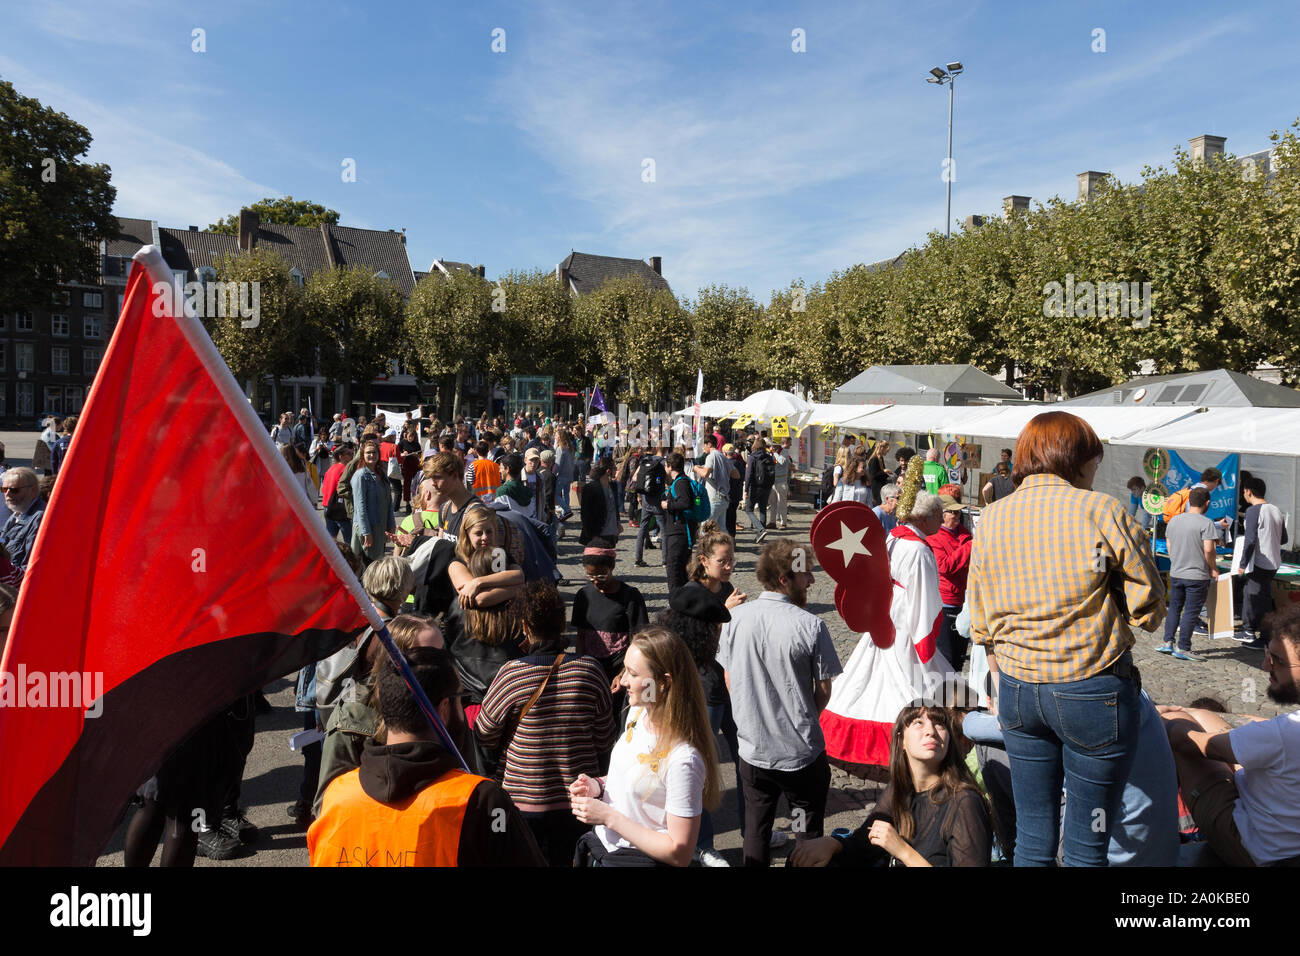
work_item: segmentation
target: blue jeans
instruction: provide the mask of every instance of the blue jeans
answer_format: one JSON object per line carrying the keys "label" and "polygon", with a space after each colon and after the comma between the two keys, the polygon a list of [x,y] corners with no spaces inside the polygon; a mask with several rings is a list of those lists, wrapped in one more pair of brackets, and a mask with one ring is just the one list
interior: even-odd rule
{"label": "blue jeans", "polygon": [[557,511],[566,518],[572,514],[570,499],[570,491],[572,480],[568,481],[562,481],[557,483]]}
{"label": "blue jeans", "polygon": [[[1017,823],[1015,866],[1053,866],[1060,830],[1060,795],[1064,782],[1066,806],[1063,836],[1065,866],[1105,866],[1112,829],[1135,752],[1140,721],[1138,682],[1108,673],[1077,681],[1054,684],[1024,683],[1003,672],[1000,676],[998,711],[1010,764]],[[1131,662],[1128,652],[1120,660]]]}
{"label": "blue jeans", "polygon": [[1190,651],[1192,634],[1206,600],[1210,580],[1183,579],[1170,577],[1170,596],[1165,625],[1164,642],[1172,645],[1176,632],[1178,638],[1177,647],[1183,651]]}
{"label": "blue jeans", "polygon": [[337,522],[329,518],[325,518],[325,524],[327,531],[332,538],[340,537],[345,543],[350,542],[351,530],[351,522],[347,519]]}

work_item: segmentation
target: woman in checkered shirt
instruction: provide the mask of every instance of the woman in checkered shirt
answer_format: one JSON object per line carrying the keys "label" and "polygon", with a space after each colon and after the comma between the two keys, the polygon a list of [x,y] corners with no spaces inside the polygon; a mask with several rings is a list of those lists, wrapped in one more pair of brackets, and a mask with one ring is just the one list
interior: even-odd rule
{"label": "woman in checkered shirt", "polygon": [[1132,661],[1133,627],[1154,631],[1164,616],[1165,590],[1144,532],[1118,499],[1091,489],[1104,449],[1088,423],[1066,412],[1048,412],[1031,419],[1017,440],[1012,478],[1017,492],[985,507],[975,533],[967,592],[973,642],[987,647],[990,669],[999,676],[995,703],[1010,759],[1018,826],[1016,866],[1052,866],[1060,833],[1060,792],[1065,788],[1064,864],[1105,866],[1111,829],[1135,752],[1139,722],[1140,677]]}

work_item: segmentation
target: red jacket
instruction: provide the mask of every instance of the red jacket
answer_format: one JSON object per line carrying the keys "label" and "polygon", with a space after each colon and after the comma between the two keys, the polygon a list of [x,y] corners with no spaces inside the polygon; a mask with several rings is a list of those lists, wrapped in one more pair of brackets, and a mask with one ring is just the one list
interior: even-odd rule
{"label": "red jacket", "polygon": [[337,494],[338,481],[346,467],[344,462],[335,462],[326,472],[322,480],[320,491],[321,504],[322,508],[326,508]]}
{"label": "red jacket", "polygon": [[940,577],[940,589],[942,604],[952,606],[960,606],[964,604],[973,540],[971,532],[963,526],[954,532],[942,526],[936,533],[928,536],[926,541],[935,555]]}

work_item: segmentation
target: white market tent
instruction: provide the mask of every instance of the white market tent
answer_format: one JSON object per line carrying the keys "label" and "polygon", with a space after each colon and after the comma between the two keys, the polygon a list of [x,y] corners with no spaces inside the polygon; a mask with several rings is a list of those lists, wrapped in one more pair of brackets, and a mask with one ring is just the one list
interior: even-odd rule
{"label": "white market tent", "polygon": [[[1103,470],[1109,465],[1112,473],[1128,473],[1118,481],[1121,487],[1129,476],[1141,474],[1141,461],[1146,449],[1153,447],[1176,450],[1193,469],[1215,466],[1230,452],[1240,452],[1240,468],[1266,481],[1268,499],[1289,516],[1300,514],[1300,424],[1300,408],[1238,408],[1216,407],[1184,417],[1160,427],[1154,427],[1112,443],[1103,462]],[[1288,526],[1294,534],[1294,526],[1288,519]],[[1103,483],[1099,472],[1098,487]]]}

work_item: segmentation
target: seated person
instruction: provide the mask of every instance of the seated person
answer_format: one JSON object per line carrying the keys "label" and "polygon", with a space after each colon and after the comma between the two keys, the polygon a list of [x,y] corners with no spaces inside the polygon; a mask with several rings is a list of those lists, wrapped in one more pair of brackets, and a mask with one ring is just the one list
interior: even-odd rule
{"label": "seated person", "polygon": [[[1300,865],[1300,738],[1300,711],[1268,719],[1254,718],[1235,728],[1217,714],[1207,710],[1166,706],[1158,708],[1165,720],[1183,798],[1214,853],[1228,866]],[[1297,676],[1300,671],[1300,608],[1290,607],[1267,616],[1262,629],[1268,643],[1262,668],[1269,674],[1268,697],[1278,704],[1300,704]]]}
{"label": "seated person", "polygon": [[794,866],[825,866],[832,862],[849,866],[989,866],[992,832],[989,807],[961,756],[953,738],[954,713],[947,708],[933,707],[915,702],[898,713],[891,738],[890,783],[873,812],[856,832],[845,838],[823,837],[799,842],[789,859]]}

